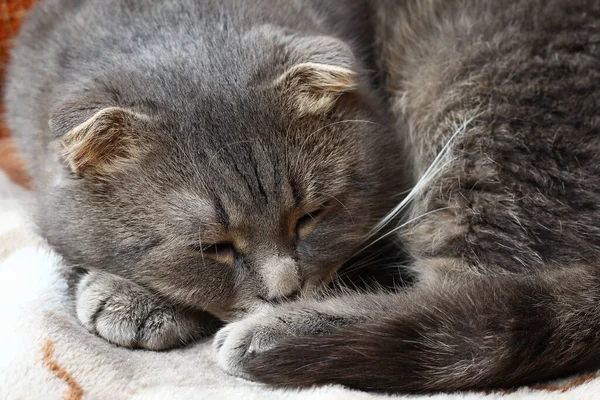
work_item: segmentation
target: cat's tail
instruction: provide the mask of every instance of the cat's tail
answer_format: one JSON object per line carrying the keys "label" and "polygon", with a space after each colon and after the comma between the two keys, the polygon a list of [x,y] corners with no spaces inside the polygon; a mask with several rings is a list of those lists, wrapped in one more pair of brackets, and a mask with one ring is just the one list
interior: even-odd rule
{"label": "cat's tail", "polygon": [[[316,384],[337,383],[360,389],[380,391],[433,391],[511,387],[600,367],[600,268],[570,267],[523,276],[499,276],[479,278],[464,282],[442,284],[436,289],[418,289],[402,294],[390,294],[388,301],[372,305],[374,317],[370,321],[337,330],[328,335],[292,338],[283,345],[256,355],[245,369],[253,379],[276,385],[297,387]],[[381,314],[376,307],[390,309]]]}

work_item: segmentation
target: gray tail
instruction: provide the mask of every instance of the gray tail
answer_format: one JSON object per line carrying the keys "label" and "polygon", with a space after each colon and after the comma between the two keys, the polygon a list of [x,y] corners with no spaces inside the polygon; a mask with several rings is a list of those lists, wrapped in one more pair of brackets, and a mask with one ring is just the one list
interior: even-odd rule
{"label": "gray tail", "polygon": [[296,387],[335,383],[358,389],[389,392],[414,392],[504,388],[545,380],[600,367],[600,271],[595,268],[572,267],[524,276],[500,276],[480,278],[466,282],[442,285],[438,291],[416,289],[407,293],[389,295],[392,303],[397,296],[408,296],[403,302],[409,301],[412,307],[399,307],[387,315],[356,325],[338,329],[327,335],[291,338],[281,346],[256,356],[250,360],[246,370],[254,379],[277,386]]}

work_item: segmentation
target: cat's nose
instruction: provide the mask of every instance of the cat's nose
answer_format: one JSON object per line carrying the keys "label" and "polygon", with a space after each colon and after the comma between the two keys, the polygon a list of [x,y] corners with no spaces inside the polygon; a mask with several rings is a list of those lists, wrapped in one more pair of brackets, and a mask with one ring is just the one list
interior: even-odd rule
{"label": "cat's nose", "polygon": [[296,297],[301,287],[301,280],[296,262],[290,256],[272,256],[262,265],[261,272],[262,279],[266,288],[264,298],[268,301],[275,302]]}

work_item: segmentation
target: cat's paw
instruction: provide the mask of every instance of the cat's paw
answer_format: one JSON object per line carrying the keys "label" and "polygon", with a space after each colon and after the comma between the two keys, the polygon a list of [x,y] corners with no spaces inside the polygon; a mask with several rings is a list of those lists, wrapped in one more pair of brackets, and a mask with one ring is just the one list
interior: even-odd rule
{"label": "cat's paw", "polygon": [[153,350],[162,350],[180,345],[196,336],[198,328],[197,323],[181,313],[170,305],[157,298],[153,294],[136,284],[127,280],[107,273],[93,271],[82,277],[79,283],[76,294],[76,313],[79,320],[89,331],[98,335],[112,343],[126,347],[143,348]]}
{"label": "cat's paw", "polygon": [[255,356],[286,345],[289,339],[305,336],[316,336],[325,335],[337,328],[351,325],[362,320],[359,316],[330,313],[325,309],[320,310],[318,304],[310,303],[296,302],[277,307],[264,309],[239,321],[228,324],[217,333],[212,344],[216,353],[216,360],[219,367],[229,374],[246,378],[251,378],[246,371],[249,364]]}
{"label": "cat's paw", "polygon": [[294,330],[280,319],[272,315],[261,313],[256,315],[252,315],[240,321],[228,324],[217,333],[212,344],[216,353],[217,364],[226,372],[232,375],[249,378],[246,374],[244,368],[254,355],[270,350],[278,346],[287,338],[295,335]]}

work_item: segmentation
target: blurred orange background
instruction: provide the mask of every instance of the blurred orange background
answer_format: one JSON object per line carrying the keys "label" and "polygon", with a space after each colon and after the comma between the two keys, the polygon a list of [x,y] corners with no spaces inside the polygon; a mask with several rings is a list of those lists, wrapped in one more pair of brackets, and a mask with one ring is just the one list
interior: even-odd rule
{"label": "blurred orange background", "polygon": [[[0,93],[3,99],[3,86],[5,79],[5,68],[10,55],[10,48],[13,39],[18,32],[22,22],[33,5],[37,0],[0,0]],[[4,170],[12,180],[24,186],[28,186],[28,178],[23,164],[17,155],[8,130],[5,125],[3,119],[3,107],[0,103],[0,135],[0,169]]]}

